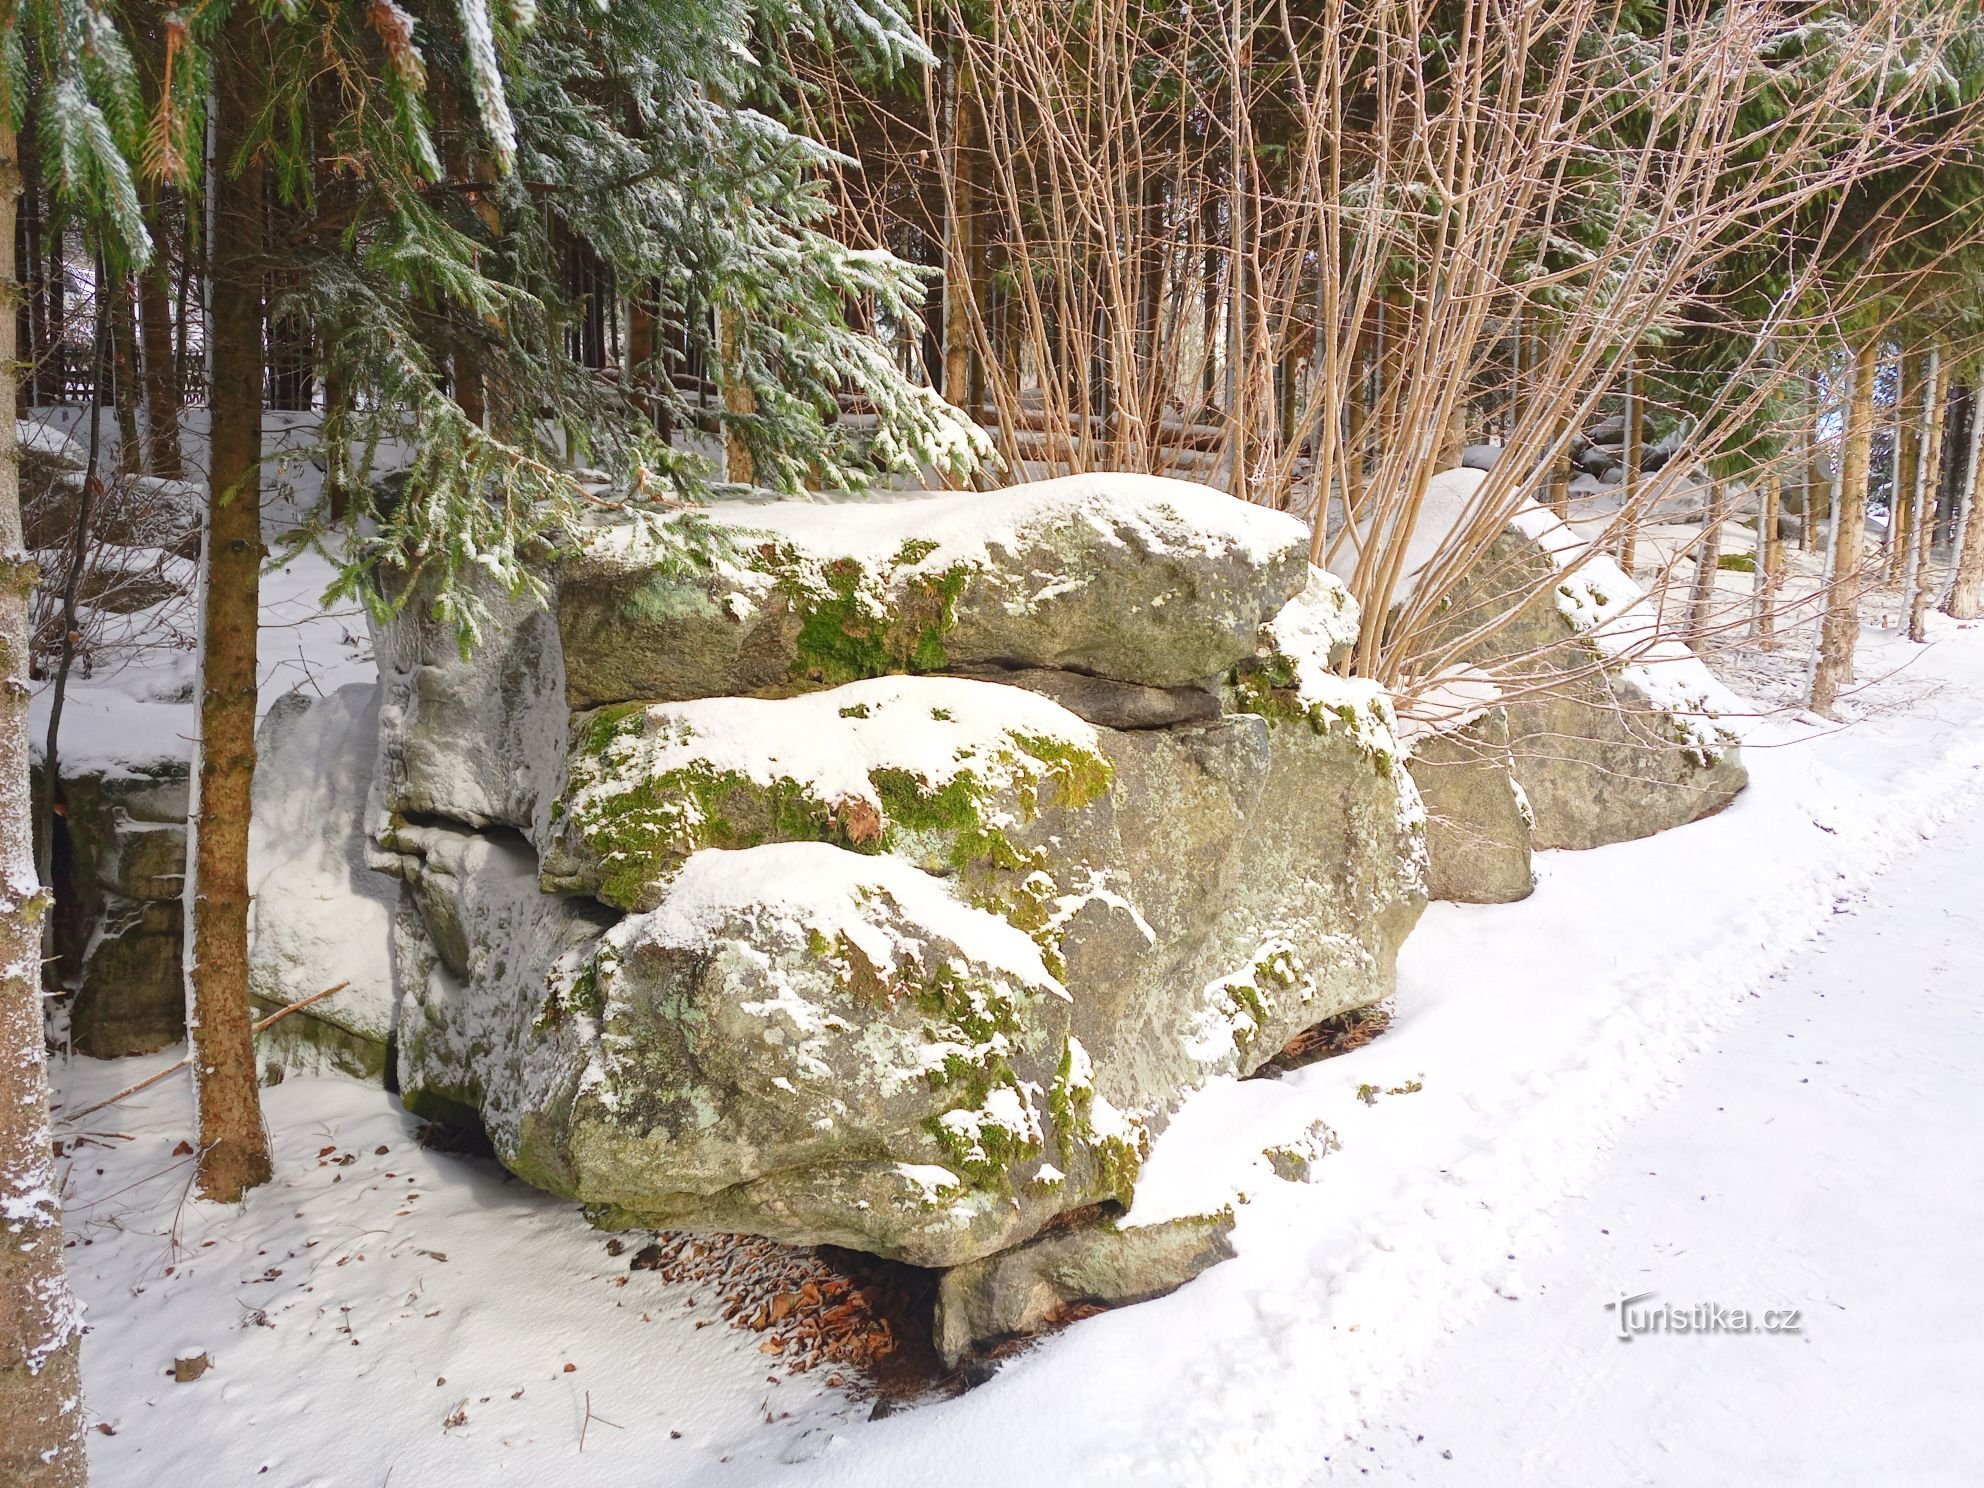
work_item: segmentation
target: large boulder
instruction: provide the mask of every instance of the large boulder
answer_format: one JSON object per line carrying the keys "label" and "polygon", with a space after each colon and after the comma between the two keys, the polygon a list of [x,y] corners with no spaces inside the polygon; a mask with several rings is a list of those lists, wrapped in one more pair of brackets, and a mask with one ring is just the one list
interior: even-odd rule
{"label": "large boulder", "polygon": [[[1748,783],[1735,736],[1718,718],[1741,707],[1687,646],[1660,633],[1654,609],[1638,585],[1549,511],[1526,501],[1508,526],[1445,595],[1437,613],[1425,619],[1421,644],[1430,654],[1451,646],[1457,672],[1490,677],[1503,694],[1514,774],[1534,814],[1534,847],[1583,849],[1643,837],[1714,814]],[[1407,555],[1408,584],[1465,515],[1484,476],[1458,469],[1435,477]]]}
{"label": "large boulder", "polygon": [[651,535],[629,526],[601,534],[560,573],[557,604],[568,699],[575,709],[634,699],[668,701],[844,682],[882,674],[1001,664],[1042,666],[1161,688],[1206,682],[1252,652],[1258,625],[1300,589],[1307,576],[1307,529],[1292,519],[1185,482],[1127,475],[1082,475],[983,493],[964,492],[895,503],[723,505],[678,517]]}
{"label": "large boulder", "polygon": [[[1105,1199],[1128,1202],[1147,1140],[1193,1087],[1259,1066],[1302,1029],[1389,993],[1398,946],[1420,910],[1417,798],[1368,707],[1352,725],[1234,714],[1208,724],[1130,732],[1092,729],[1039,697],[977,681],[905,677],[795,699],[650,706],[618,751],[579,744],[596,773],[578,771],[548,881],[634,910],[549,994],[533,977],[545,963],[465,932],[490,873],[409,869],[436,957],[455,970],[445,1020],[480,1029],[455,1064],[433,1060],[434,1043],[402,1036],[402,1087],[541,1093],[484,1116],[500,1154],[520,1171],[632,1222],[753,1231],[800,1243],[846,1244],[927,1265],[951,1265],[1020,1241],[1057,1214]],[[515,889],[504,917],[535,937],[565,902]],[[810,738],[779,775],[746,756]],[[515,838],[505,872],[522,885],[536,864]],[[1015,742],[1004,750],[975,731],[1003,713]],[[475,947],[505,976],[476,982]],[[528,1020],[501,1011],[521,998],[539,1012]]]}
{"label": "large boulder", "polygon": [[[925,1265],[956,1265],[1020,1244],[1062,1213],[1130,1198],[1147,1141],[1196,1085],[1257,1068],[1305,1028],[1389,994],[1398,946],[1422,907],[1422,814],[1381,692],[1331,672],[1357,627],[1341,586],[1303,563],[1300,525],[1193,487],[1088,481],[974,499],[976,554],[1023,556],[956,588],[953,635],[1005,637],[970,649],[974,675],[878,675],[812,691],[831,671],[738,673],[758,644],[669,652],[658,637],[685,614],[680,563],[561,569],[549,623],[515,611],[482,663],[416,637],[388,647],[377,844],[406,889],[398,919],[401,1085],[414,1108],[474,1115],[513,1170],[618,1222],[751,1231],[798,1243],[840,1243]],[[478,719],[497,784],[450,781],[427,723],[437,703],[447,720]],[[891,525],[967,551],[959,504],[945,497],[879,508]],[[819,508],[750,507],[752,520],[790,540],[819,519]],[[887,643],[862,665],[912,674],[939,657]],[[619,659],[589,619],[617,605],[637,639]],[[887,629],[899,572],[857,609]],[[826,533],[880,525],[866,508],[835,508]],[[566,713],[626,683],[663,690]],[[1055,697],[1131,726],[1091,723]],[[627,594],[676,596],[625,610]],[[1111,625],[1078,606],[1107,599]]]}
{"label": "large boulder", "polygon": [[753,695],[778,696],[893,673],[1000,671],[1100,722],[1134,728],[1211,715],[1206,687],[1254,649],[1258,630],[1307,580],[1306,529],[1294,519],[1184,482],[1099,474],[977,493],[871,504],[718,504],[640,527],[612,526],[587,533],[577,551],[546,567],[549,606],[469,579],[487,613],[466,659],[453,620],[434,615],[423,591],[374,637],[383,683],[381,778],[386,811],[542,831],[574,714],[610,704]]}

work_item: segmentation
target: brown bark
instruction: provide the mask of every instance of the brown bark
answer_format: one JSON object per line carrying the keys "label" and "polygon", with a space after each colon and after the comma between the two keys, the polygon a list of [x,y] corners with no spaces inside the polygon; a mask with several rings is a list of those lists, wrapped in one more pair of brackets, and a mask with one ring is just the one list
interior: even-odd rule
{"label": "brown bark", "polygon": [[[216,224],[213,249],[210,503],[203,555],[203,615],[195,843],[188,909],[193,942],[189,962],[189,1028],[194,1046],[199,1136],[198,1190],[209,1199],[231,1203],[270,1176],[270,1153],[261,1119],[250,1030],[247,849],[255,752],[256,658],[261,563],[260,481],[264,317],[260,271],[263,171],[252,161],[236,177],[217,172],[212,184]],[[267,47],[265,23],[251,6],[231,10],[216,56],[215,159],[231,160],[260,100]]]}
{"label": "brown bark", "polygon": [[1889,518],[1883,544],[1887,556],[1886,583],[1900,583],[1904,575],[1912,530],[1912,503],[1920,452],[1914,435],[1923,426],[1921,411],[1925,385],[1923,356],[1904,352],[1900,360],[1894,427],[1895,445],[1889,506]]}
{"label": "brown bark", "polygon": [[1553,445],[1558,445],[1560,451],[1551,462],[1546,490],[1546,504],[1553,514],[1562,519],[1568,514],[1571,465],[1567,442],[1572,431],[1569,418],[1566,414],[1559,419],[1552,431]]}
{"label": "brown bark", "polygon": [[[29,782],[28,702],[29,598],[35,575],[22,532],[14,422],[0,418],[0,660],[6,676],[0,691],[0,1048],[8,1051],[0,1064],[0,1199],[9,1218],[0,1229],[0,1481],[23,1488],[69,1488],[87,1481],[78,1364],[81,1322],[64,1275],[61,1217],[52,1155],[38,968],[47,896],[34,877]],[[0,409],[14,404],[17,345],[14,271],[11,256],[0,272]],[[0,244],[13,244],[20,179],[16,136],[0,119]]]}
{"label": "brown bark", "polygon": [[[748,417],[756,411],[755,393],[749,385],[735,374],[742,343],[742,313],[726,307],[718,312],[718,327],[722,366],[721,397],[725,413],[734,417]],[[754,461],[748,444],[739,428],[727,421],[725,427],[725,480],[749,486],[754,480]]]}
{"label": "brown bark", "polygon": [[1630,578],[1636,559],[1637,531],[1639,520],[1637,500],[1644,456],[1643,423],[1643,400],[1636,363],[1629,363],[1624,404],[1624,472],[1621,488],[1621,510],[1624,515],[1624,529],[1620,541],[1619,566]]}
{"label": "brown bark", "polygon": [[951,147],[944,279],[943,358],[943,392],[946,399],[960,408],[971,409],[974,397],[974,292],[977,286],[979,261],[977,184],[978,146],[975,109],[971,97],[972,79],[968,53],[961,53],[952,73]]}
{"label": "brown bark", "polygon": [[1829,716],[1853,677],[1865,552],[1865,521],[1874,417],[1874,386],[1879,354],[1879,336],[1869,332],[1855,352],[1852,389],[1848,403],[1842,468],[1831,543],[1833,557],[1827,606],[1821,625],[1812,683],[1811,709]]}
{"label": "brown bark", "polygon": [[1758,597],[1756,632],[1762,650],[1776,650],[1780,644],[1776,631],[1775,609],[1784,565],[1783,543],[1779,531],[1782,502],[1781,477],[1773,471],[1766,479],[1763,509],[1760,517],[1757,585]]}
{"label": "brown bark", "polygon": [[1831,478],[1825,467],[1824,447],[1817,437],[1817,424],[1823,409],[1819,371],[1814,370],[1808,380],[1810,398],[1805,411],[1804,442],[1806,457],[1804,485],[1802,492],[1800,546],[1802,551],[1809,553],[1816,551],[1819,504],[1830,490]]}
{"label": "brown bark", "polygon": [[1958,515],[1953,558],[1955,570],[1950,590],[1943,603],[1943,612],[1957,619],[1969,620],[1984,617],[1984,522],[1980,522],[1976,511],[1980,450],[1984,442],[1984,384],[1972,380],[1969,436],[1964,471],[1958,487]]}
{"label": "brown bark", "polygon": [[177,479],[184,475],[179,426],[180,393],[174,349],[169,258],[161,214],[155,210],[149,215],[157,257],[140,276],[140,323],[146,427],[145,467],[154,476]]}
{"label": "brown bark", "polygon": [[1692,591],[1689,625],[1690,636],[1698,647],[1707,638],[1712,622],[1716,583],[1720,563],[1722,532],[1727,510],[1727,483],[1720,478],[1711,483],[1709,507],[1695,555],[1696,569]]}
{"label": "brown bark", "polygon": [[1919,643],[1926,640],[1926,616],[1929,603],[1928,582],[1931,551],[1936,525],[1934,518],[1935,493],[1940,483],[1947,389],[1941,374],[1940,348],[1931,347],[1923,396],[1924,429],[1916,479],[1911,495],[1911,526],[1907,557],[1905,617],[1909,639]]}
{"label": "brown bark", "polygon": [[108,322],[111,335],[111,367],[119,435],[118,469],[125,474],[139,473],[143,463],[143,448],[138,419],[139,387],[137,336],[132,293],[134,276],[119,274],[101,274],[98,292],[109,295]]}

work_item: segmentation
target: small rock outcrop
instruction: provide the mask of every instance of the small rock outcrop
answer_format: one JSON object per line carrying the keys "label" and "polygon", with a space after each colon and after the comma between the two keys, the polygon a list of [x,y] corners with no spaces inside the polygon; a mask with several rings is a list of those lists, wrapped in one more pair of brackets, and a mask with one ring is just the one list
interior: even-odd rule
{"label": "small rock outcrop", "polygon": [[1468,903],[1506,903],[1528,898],[1535,885],[1531,854],[1534,819],[1524,790],[1516,777],[1506,708],[1497,704],[1452,727],[1426,731],[1410,739],[1408,767],[1427,810],[1427,891],[1434,900]]}
{"label": "small rock outcrop", "polygon": [[939,1286],[934,1339],[943,1362],[952,1367],[1002,1342],[1031,1334],[1067,1318],[1074,1307],[1127,1305],[1167,1295],[1234,1254],[1230,1239],[1235,1219],[1230,1211],[1131,1228],[1112,1221],[1045,1234],[1014,1249],[948,1270]]}
{"label": "small rock outcrop", "polygon": [[1398,946],[1422,908],[1420,808],[1381,692],[1333,673],[1357,623],[1341,586],[1306,563],[1306,530],[1293,519],[1179,482],[1089,476],[994,493],[842,507],[789,504],[704,508],[647,539],[610,529],[552,573],[549,610],[496,601],[486,644],[464,662],[451,634],[414,615],[378,639],[384,669],[376,859],[399,877],[400,1079],[410,1107],[476,1117],[512,1170],[617,1222],[754,1232],[797,1243],[837,1243],[928,1266],[959,1266],[1022,1244],[1063,1213],[1129,1201],[1149,1139],[1196,1085],[1256,1068],[1307,1027],[1388,995]]}
{"label": "small rock outcrop", "polygon": [[[189,777],[185,759],[172,757],[63,767],[59,827],[53,850],[55,981],[73,991],[69,1029],[77,1051],[101,1058],[153,1052],[184,1036],[185,1016],[181,946]],[[37,765],[36,797],[44,801],[47,786]]]}

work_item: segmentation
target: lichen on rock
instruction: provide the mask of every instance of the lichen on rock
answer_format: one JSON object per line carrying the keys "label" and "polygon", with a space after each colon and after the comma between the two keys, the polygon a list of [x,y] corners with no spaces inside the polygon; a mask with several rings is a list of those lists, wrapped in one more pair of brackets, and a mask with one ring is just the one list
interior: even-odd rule
{"label": "lichen on rock", "polygon": [[701,848],[741,848],[781,841],[826,841],[861,852],[891,852],[938,873],[966,873],[978,864],[1015,871],[1030,865],[1008,833],[1046,808],[1079,809],[1107,789],[1111,773],[1093,728],[1043,697],[964,679],[887,677],[780,700],[734,698],[601,708],[579,720],[543,870],[548,889],[589,892],[618,907],[641,911],[658,906],[680,864]]}

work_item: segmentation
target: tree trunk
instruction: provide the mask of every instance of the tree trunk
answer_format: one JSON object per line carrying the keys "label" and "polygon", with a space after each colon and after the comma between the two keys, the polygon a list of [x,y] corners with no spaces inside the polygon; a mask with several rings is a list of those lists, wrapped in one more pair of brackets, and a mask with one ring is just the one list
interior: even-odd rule
{"label": "tree trunk", "polygon": [[145,469],[154,476],[177,479],[184,475],[179,426],[180,394],[174,350],[169,257],[164,248],[170,239],[164,231],[163,214],[155,205],[148,215],[157,257],[140,275],[140,316],[146,432]]}
{"label": "tree trunk", "polygon": [[[195,1057],[200,1193],[210,1199],[232,1203],[271,1175],[269,1148],[261,1119],[252,1046],[248,972],[248,835],[255,754],[256,660],[261,552],[259,477],[264,359],[261,273],[263,172],[251,163],[236,177],[217,170],[210,185],[214,203],[211,345],[211,495],[204,539],[199,723],[187,919],[191,929],[188,1021]],[[253,7],[235,6],[229,13],[216,57],[215,160],[232,161],[261,101],[267,46],[265,24]]]}
{"label": "tree trunk", "polygon": [[[28,717],[29,598],[35,575],[22,532],[14,421],[17,332],[12,258],[0,272],[0,404],[10,414],[0,422],[0,660],[6,668],[0,692],[0,922],[0,1046],[9,1052],[0,1065],[0,1209],[7,1217],[0,1235],[0,1481],[23,1488],[67,1488],[87,1481],[79,1375],[80,1313],[64,1276],[62,1229],[49,1119],[39,976],[41,925],[48,901],[34,874],[30,804]],[[13,245],[20,178],[16,137],[0,117],[0,244]]]}
{"label": "tree trunk", "polygon": [[1757,602],[1755,630],[1761,650],[1776,650],[1780,644],[1776,632],[1776,607],[1784,560],[1783,545],[1779,533],[1781,509],[1781,476],[1774,470],[1766,479],[1763,509],[1760,517],[1756,583]]}
{"label": "tree trunk", "polygon": [[1831,544],[1834,555],[1826,610],[1822,618],[1812,682],[1811,709],[1830,717],[1840,696],[1852,680],[1858,632],[1865,540],[1865,522],[1874,417],[1874,387],[1880,348],[1879,336],[1869,332],[1855,353],[1841,470]]}
{"label": "tree trunk", "polygon": [[104,272],[107,266],[99,256],[99,293],[109,295],[109,325],[112,347],[112,373],[119,438],[118,470],[125,474],[136,474],[143,468],[143,448],[137,410],[140,396],[136,323],[133,310],[133,276]]}
{"label": "tree trunk", "polygon": [[1802,552],[1811,553],[1817,551],[1818,503],[1821,494],[1830,491],[1831,477],[1826,468],[1824,446],[1817,436],[1818,423],[1824,410],[1820,373],[1815,369],[1808,380],[1810,398],[1806,411],[1804,442],[1806,457],[1805,481],[1802,496],[1800,544]]}
{"label": "tree trunk", "polygon": [[1560,417],[1551,430],[1553,445],[1562,444],[1559,452],[1550,463],[1546,492],[1546,504],[1552,513],[1562,520],[1568,513],[1571,466],[1568,450],[1568,438],[1572,432],[1568,414]]}
{"label": "tree trunk", "polygon": [[1636,506],[1643,462],[1643,399],[1636,360],[1628,362],[1624,411],[1623,452],[1624,472],[1621,485],[1621,510],[1624,526],[1619,545],[1619,566],[1630,578],[1636,558],[1637,532],[1640,516]]}
{"label": "tree trunk", "polygon": [[1696,570],[1692,592],[1689,625],[1690,634],[1698,649],[1707,638],[1712,621],[1717,576],[1719,572],[1722,534],[1727,508],[1727,483],[1719,478],[1711,483],[1709,508],[1696,552]]}
{"label": "tree trunk", "polygon": [[1928,356],[1922,402],[1924,424],[1911,499],[1911,517],[1905,557],[1905,599],[1903,611],[1910,640],[1920,643],[1926,640],[1926,614],[1928,607],[1928,571],[1935,526],[1933,515],[1934,489],[1940,481],[1946,390],[1942,383],[1940,347],[1932,344]]}
{"label": "tree trunk", "polygon": [[1895,442],[1885,545],[1887,557],[1886,582],[1895,585],[1903,580],[1911,547],[1913,501],[1920,464],[1920,448],[1910,436],[1914,429],[1927,427],[1921,413],[1925,390],[1923,356],[1904,353],[1899,359],[1894,430]]}
{"label": "tree trunk", "polygon": [[[754,390],[735,372],[742,342],[742,314],[737,310],[725,308],[718,312],[718,327],[722,381],[719,388],[725,414],[742,418],[756,413]],[[725,479],[736,484],[751,485],[754,479],[753,457],[740,429],[726,420],[725,431]]]}
{"label": "tree trunk", "polygon": [[951,167],[944,278],[944,357],[942,391],[947,401],[970,412],[974,397],[974,316],[979,307],[973,303],[979,255],[976,178],[978,147],[969,56],[961,51],[952,70]]}
{"label": "tree trunk", "polygon": [[1958,512],[1953,540],[1953,575],[1950,589],[1940,608],[1953,619],[1972,620],[1984,615],[1984,524],[1977,521],[1976,506],[1981,445],[1984,441],[1984,401],[1979,384],[1973,381],[1968,445],[1963,474],[1958,489]]}

